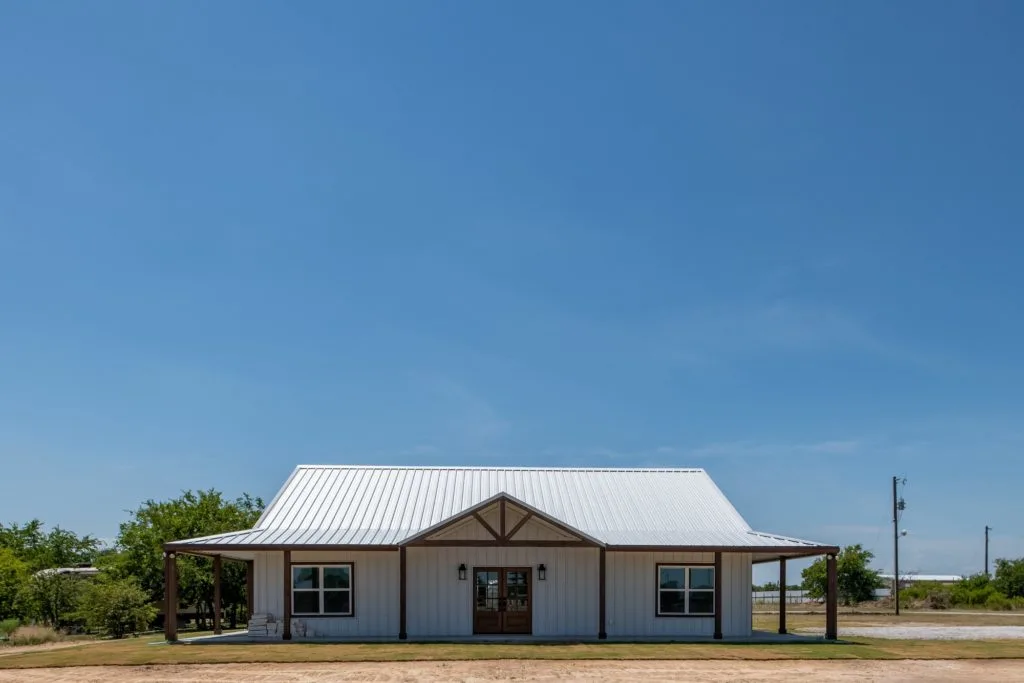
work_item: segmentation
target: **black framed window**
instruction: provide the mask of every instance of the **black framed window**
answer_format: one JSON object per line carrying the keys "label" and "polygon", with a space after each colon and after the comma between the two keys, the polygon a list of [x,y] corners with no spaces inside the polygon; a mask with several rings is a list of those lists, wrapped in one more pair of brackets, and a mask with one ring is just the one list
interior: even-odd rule
{"label": "black framed window", "polygon": [[296,616],[313,615],[336,616],[351,616],[353,612],[352,592],[353,588],[353,564],[333,564],[331,565],[292,565],[292,614]]}
{"label": "black framed window", "polygon": [[706,566],[674,565],[657,565],[657,616],[713,616],[715,604],[714,597],[715,582],[714,567]]}

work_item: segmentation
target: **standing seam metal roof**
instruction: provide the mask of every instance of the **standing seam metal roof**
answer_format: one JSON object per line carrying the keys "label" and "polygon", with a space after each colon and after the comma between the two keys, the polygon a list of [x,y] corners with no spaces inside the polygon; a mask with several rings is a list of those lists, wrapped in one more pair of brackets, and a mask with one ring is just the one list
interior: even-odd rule
{"label": "standing seam metal roof", "polygon": [[298,466],[264,512],[254,529],[188,540],[189,545],[395,545],[495,496],[506,494],[608,545],[639,546],[815,547],[823,544],[753,531],[703,469],[610,469],[403,467],[306,465]]}

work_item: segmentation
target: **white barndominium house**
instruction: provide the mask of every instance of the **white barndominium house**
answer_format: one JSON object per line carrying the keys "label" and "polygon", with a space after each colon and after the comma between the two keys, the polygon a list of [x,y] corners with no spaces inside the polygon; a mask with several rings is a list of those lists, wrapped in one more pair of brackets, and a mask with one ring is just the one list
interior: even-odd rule
{"label": "white barndominium house", "polygon": [[[786,559],[826,554],[829,579],[825,638],[836,639],[836,547],[752,530],[703,469],[590,469],[298,466],[252,529],[165,544],[168,614],[177,604],[176,555],[183,553],[213,557],[217,592],[222,559],[247,562],[250,613],[273,616],[282,639],[317,637],[341,640],[515,638],[558,639],[724,639],[752,637],[752,565],[780,560],[783,587]],[[176,619],[166,620],[166,639],[177,640]],[[778,629],[785,634],[784,601]],[[219,599],[214,627],[220,631]]]}

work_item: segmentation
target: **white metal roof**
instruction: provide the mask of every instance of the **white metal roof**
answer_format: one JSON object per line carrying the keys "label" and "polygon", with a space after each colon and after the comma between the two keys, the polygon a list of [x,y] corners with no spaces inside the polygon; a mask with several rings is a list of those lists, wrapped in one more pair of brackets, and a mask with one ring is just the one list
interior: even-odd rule
{"label": "white metal roof", "polygon": [[507,494],[608,546],[679,546],[813,549],[823,544],[753,531],[703,469],[599,469],[406,467],[300,465],[296,468],[253,529],[188,540],[190,546],[334,545],[396,545],[497,495]]}

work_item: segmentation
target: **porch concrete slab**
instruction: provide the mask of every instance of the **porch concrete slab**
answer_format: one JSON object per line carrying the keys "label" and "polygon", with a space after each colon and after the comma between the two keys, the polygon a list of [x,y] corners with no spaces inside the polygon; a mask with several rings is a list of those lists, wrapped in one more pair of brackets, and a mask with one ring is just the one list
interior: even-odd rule
{"label": "porch concrete slab", "polygon": [[504,644],[645,643],[713,644],[717,643],[734,644],[785,644],[825,642],[822,635],[808,634],[779,634],[774,632],[754,631],[752,635],[743,637],[728,637],[717,641],[710,636],[611,637],[603,641],[594,636],[483,635],[463,636],[413,637],[401,642],[397,637],[295,637],[290,641],[284,641],[279,637],[249,634],[243,631],[216,635],[207,635],[180,639],[181,644],[240,644],[292,642],[297,643],[325,643],[348,644],[375,643],[455,643]]}

